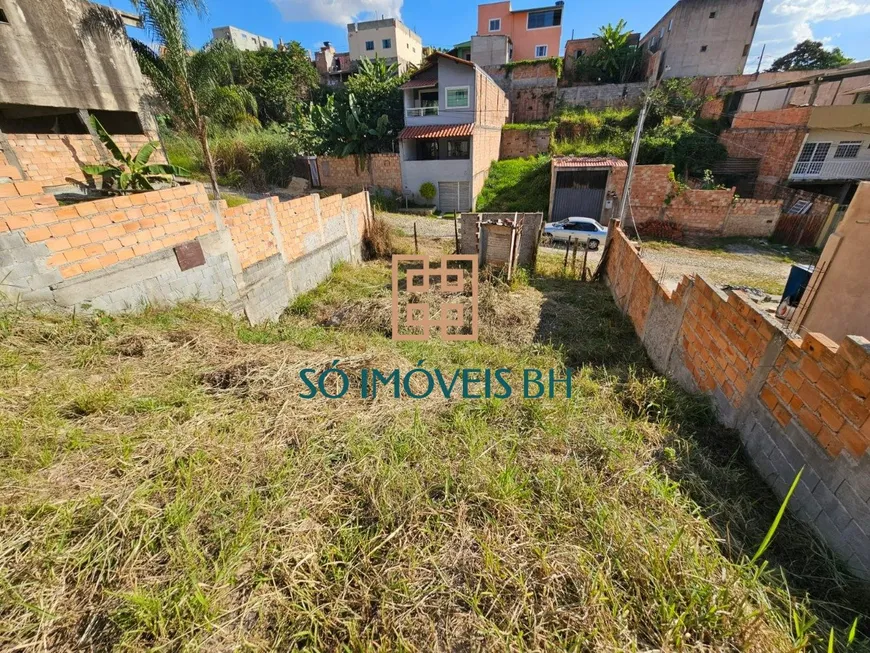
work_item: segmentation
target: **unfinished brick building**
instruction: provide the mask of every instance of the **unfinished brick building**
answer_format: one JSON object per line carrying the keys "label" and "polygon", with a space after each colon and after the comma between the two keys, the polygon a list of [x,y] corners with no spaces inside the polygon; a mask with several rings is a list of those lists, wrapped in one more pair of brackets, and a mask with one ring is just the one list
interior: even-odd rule
{"label": "unfinished brick building", "polygon": [[[108,159],[108,154],[89,126],[89,115],[96,116],[117,141],[122,150],[129,151],[157,138],[156,124],[146,106],[144,82],[125,31],[125,25],[138,25],[138,17],[82,0],[6,0],[0,20],[0,127],[0,165],[10,165],[17,169],[22,178],[42,183],[50,192],[84,182],[80,166]],[[158,160],[164,155],[157,153],[152,160]]]}

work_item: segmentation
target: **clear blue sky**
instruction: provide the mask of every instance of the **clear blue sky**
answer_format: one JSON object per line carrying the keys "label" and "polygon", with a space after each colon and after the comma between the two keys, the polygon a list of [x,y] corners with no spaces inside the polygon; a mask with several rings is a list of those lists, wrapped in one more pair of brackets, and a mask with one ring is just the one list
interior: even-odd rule
{"label": "clear blue sky", "polygon": [[[472,0],[284,0],[207,0],[209,11],[205,17],[189,16],[188,27],[193,45],[200,46],[211,38],[211,28],[230,24],[272,39],[296,40],[313,52],[327,39],[340,51],[347,48],[345,23],[399,14],[403,21],[422,36],[425,45],[445,47],[467,40],[476,30],[476,3]],[[859,60],[870,58],[870,0],[767,0],[750,56],[750,66],[754,69],[763,43],[767,44],[763,67],[768,67],[773,58],[788,51],[797,41],[810,38],[823,41],[829,46],[839,46],[845,54]],[[563,18],[563,43],[574,32],[577,37],[591,35],[603,24],[625,18],[630,29],[645,33],[676,0],[566,0]],[[548,0],[514,0],[514,8],[527,8],[551,4]],[[129,0],[98,0],[121,9],[131,9]]]}

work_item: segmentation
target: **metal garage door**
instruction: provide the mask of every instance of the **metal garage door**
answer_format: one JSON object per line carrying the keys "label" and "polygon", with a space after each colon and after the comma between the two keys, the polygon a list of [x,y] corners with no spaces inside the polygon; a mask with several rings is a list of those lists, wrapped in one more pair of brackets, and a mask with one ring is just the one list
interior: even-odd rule
{"label": "metal garage door", "polygon": [[587,217],[600,220],[605,194],[605,189],[556,189],[554,196],[554,204],[552,213],[553,221],[557,222],[570,217]]}
{"label": "metal garage door", "polygon": [[472,210],[471,201],[471,186],[470,182],[438,182],[438,209],[445,213],[454,212],[468,212]]}
{"label": "metal garage door", "polygon": [[596,219],[600,219],[605,198],[605,191],[609,174],[607,170],[585,169],[557,171],[555,190],[553,199],[552,216],[553,221],[559,221],[571,217],[586,217]]}

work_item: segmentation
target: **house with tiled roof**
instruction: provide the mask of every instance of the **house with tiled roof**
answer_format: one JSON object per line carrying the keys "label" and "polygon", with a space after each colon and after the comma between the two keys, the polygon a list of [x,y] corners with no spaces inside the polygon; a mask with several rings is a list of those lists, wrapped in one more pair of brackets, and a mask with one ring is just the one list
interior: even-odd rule
{"label": "house with tiled roof", "polygon": [[493,161],[498,160],[502,128],[508,117],[509,103],[503,91],[483,70],[472,62],[442,53],[434,53],[418,71],[403,85],[405,114],[405,127],[399,136],[404,195],[423,201],[419,188],[428,181],[436,188],[435,206],[443,212],[472,211]]}

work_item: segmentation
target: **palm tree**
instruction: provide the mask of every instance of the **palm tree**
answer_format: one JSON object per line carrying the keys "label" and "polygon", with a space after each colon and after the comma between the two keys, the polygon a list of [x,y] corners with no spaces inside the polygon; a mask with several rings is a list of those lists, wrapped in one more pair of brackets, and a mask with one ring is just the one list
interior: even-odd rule
{"label": "palm tree", "polygon": [[220,193],[215,166],[208,141],[207,122],[201,103],[202,98],[194,89],[213,86],[203,82],[214,79],[212,62],[205,60],[198,66],[189,53],[190,46],[183,19],[185,12],[192,10],[202,15],[205,10],[205,0],[132,0],[134,6],[141,16],[148,34],[159,47],[160,55],[145,43],[131,38],[142,72],[148,77],[175,120],[194,134],[200,143],[213,190],[215,199],[220,199]]}

